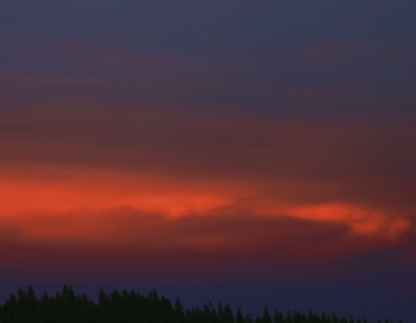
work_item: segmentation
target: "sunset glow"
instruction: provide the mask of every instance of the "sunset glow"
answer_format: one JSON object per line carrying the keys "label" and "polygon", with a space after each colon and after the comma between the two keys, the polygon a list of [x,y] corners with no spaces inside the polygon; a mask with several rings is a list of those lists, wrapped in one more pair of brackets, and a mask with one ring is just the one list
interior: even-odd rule
{"label": "sunset glow", "polygon": [[[289,311],[299,302],[307,311],[317,306],[328,313],[338,309],[357,317],[362,313],[413,316],[416,263],[416,56],[414,2],[294,2],[212,1],[208,2],[134,1],[39,1],[0,1],[0,303],[15,288],[32,284],[45,289],[60,283],[77,284],[86,289],[115,286],[170,289],[175,298],[186,292],[192,302],[227,300],[234,305],[247,302],[261,312],[265,303]],[[216,292],[202,297],[204,288]]]}
{"label": "sunset glow", "polygon": [[[410,225],[410,220],[379,211],[346,203],[305,204],[277,198],[266,200],[260,197],[260,188],[255,189],[258,184],[250,185],[246,183],[247,188],[227,183],[184,182],[164,181],[160,178],[133,174],[80,170],[51,167],[48,171],[43,170],[43,179],[37,173],[25,174],[26,180],[4,175],[0,188],[0,203],[2,207],[0,216],[3,222],[18,231],[24,239],[65,241],[69,239],[81,240],[87,242],[108,241],[123,236],[122,231],[127,229],[122,218],[129,212],[129,221],[135,221],[134,216],[139,218],[142,214],[165,222],[189,216],[206,217],[216,213],[226,212],[243,212],[254,217],[292,217],[314,222],[325,222],[345,225],[351,230],[351,234],[373,236],[382,236],[394,239],[406,232]],[[121,221],[115,226],[118,217]]]}

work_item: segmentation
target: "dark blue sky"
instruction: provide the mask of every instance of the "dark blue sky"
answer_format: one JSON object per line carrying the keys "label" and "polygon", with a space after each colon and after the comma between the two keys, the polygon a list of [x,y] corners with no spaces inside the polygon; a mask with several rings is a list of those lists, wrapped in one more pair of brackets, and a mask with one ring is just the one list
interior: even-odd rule
{"label": "dark blue sky", "polygon": [[[245,1],[238,4],[216,1],[206,3],[161,1],[149,2],[126,1],[121,4],[107,1],[93,2],[72,1],[67,3],[16,1],[1,2],[2,72],[10,77],[16,74],[28,77],[60,77],[74,83],[77,78],[124,82],[131,85],[110,92],[114,100],[126,99],[130,101],[143,99],[143,93],[138,92],[137,83],[144,83],[153,88],[144,90],[148,100],[161,100],[182,105],[202,105],[243,108],[260,113],[267,111],[279,114],[290,114],[312,109],[325,113],[333,111],[371,111],[383,109],[396,112],[412,109],[414,102],[415,49],[416,43],[413,33],[416,27],[413,15],[415,4],[408,2],[377,1],[378,4],[353,2],[337,3],[327,1],[316,3],[302,3],[266,2],[261,4]],[[107,85],[91,84],[98,92]],[[86,91],[72,84],[76,93]]]}

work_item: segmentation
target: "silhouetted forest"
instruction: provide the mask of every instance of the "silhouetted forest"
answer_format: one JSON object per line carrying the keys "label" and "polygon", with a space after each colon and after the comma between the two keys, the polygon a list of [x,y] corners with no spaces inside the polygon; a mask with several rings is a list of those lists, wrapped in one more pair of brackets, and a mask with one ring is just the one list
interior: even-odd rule
{"label": "silhouetted forest", "polygon": [[[311,311],[307,314],[294,311],[283,313],[277,309],[271,311],[265,305],[263,314],[254,318],[249,314],[244,314],[239,306],[234,313],[229,305],[224,306],[220,303],[215,305],[209,302],[201,308],[195,308],[185,309],[178,298],[173,304],[167,297],[157,295],[156,291],[149,292],[146,296],[133,291],[117,291],[107,294],[101,289],[99,293],[98,302],[94,302],[86,295],[76,295],[70,286],[64,285],[62,291],[53,296],[44,294],[41,298],[37,298],[31,285],[26,291],[19,289],[17,295],[12,294],[8,300],[0,307],[0,323],[133,323],[139,322],[144,323],[371,323],[365,319],[358,319],[339,317],[335,314],[328,315],[324,313],[318,315]],[[375,323],[393,323],[386,319],[377,321]]]}

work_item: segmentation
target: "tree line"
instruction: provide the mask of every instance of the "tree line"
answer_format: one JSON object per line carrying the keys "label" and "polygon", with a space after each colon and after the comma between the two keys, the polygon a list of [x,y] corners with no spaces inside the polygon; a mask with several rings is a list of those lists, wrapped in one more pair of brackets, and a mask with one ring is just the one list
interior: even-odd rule
{"label": "tree line", "polygon": [[132,291],[124,291],[120,292],[116,290],[107,295],[102,288],[99,293],[98,301],[94,302],[86,294],[76,295],[71,286],[64,285],[62,291],[50,296],[45,293],[39,299],[30,285],[26,290],[19,289],[17,295],[11,294],[10,298],[0,305],[0,323],[394,323],[386,319],[370,322],[365,319],[355,319],[351,317],[347,318],[333,314],[328,316],[325,312],[319,315],[310,311],[306,314],[296,311],[282,312],[277,309],[270,311],[266,304],[262,314],[254,317],[248,313],[244,315],[239,305],[235,313],[228,304],[224,306],[219,302],[215,305],[209,302],[200,308],[193,308],[185,309],[178,298],[173,304],[169,298],[158,295],[156,291],[152,291],[145,295]]}

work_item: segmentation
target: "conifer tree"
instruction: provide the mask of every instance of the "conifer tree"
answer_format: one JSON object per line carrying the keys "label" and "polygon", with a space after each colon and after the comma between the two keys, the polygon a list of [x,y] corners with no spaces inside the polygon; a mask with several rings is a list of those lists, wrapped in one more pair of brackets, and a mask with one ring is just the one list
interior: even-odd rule
{"label": "conifer tree", "polygon": [[254,323],[253,320],[253,319],[250,313],[247,313],[245,317],[245,323]]}
{"label": "conifer tree", "polygon": [[240,306],[237,306],[236,321],[236,323],[245,323],[244,316],[243,318],[242,312]]}
{"label": "conifer tree", "polygon": [[267,304],[266,304],[264,308],[263,314],[262,318],[261,323],[272,323],[271,316],[270,316]]}
{"label": "conifer tree", "polygon": [[[129,292],[123,290],[120,294],[117,290],[108,295],[101,288],[99,293],[98,302],[94,302],[85,295],[76,295],[71,286],[64,285],[62,291],[53,296],[43,295],[40,299],[36,298],[35,292],[30,285],[26,290],[19,289],[17,295],[11,294],[10,298],[0,305],[0,323],[138,323],[255,323],[355,323],[354,319],[350,315],[348,320],[344,317],[339,318],[336,314],[328,315],[324,312],[319,316],[311,311],[306,315],[296,310],[287,312],[286,316],[276,309],[272,320],[267,304],[264,308],[263,315],[257,316],[254,322],[252,316],[248,312],[244,318],[240,305],[237,309],[236,319],[228,303],[224,308],[219,301],[217,310],[210,301],[201,308],[184,309],[178,297],[173,308],[169,299],[163,296],[159,297],[155,290],[143,296],[133,291]],[[357,319],[356,323],[367,323],[366,319]],[[377,323],[393,323],[386,319],[384,321],[378,320]]]}
{"label": "conifer tree", "polygon": [[230,306],[228,304],[224,307],[223,318],[223,322],[226,323],[234,323],[234,317],[233,312]]}
{"label": "conifer tree", "polygon": [[276,307],[275,310],[273,319],[273,323],[284,323],[284,316],[282,312],[280,312]]}

